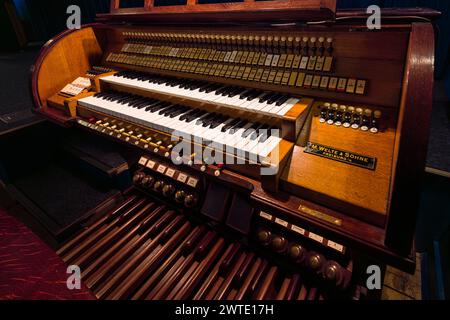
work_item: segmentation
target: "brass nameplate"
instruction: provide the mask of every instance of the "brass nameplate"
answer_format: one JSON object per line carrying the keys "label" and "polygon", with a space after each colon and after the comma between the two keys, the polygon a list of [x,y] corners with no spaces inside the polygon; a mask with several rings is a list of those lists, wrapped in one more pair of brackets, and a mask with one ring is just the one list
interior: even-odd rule
{"label": "brass nameplate", "polygon": [[329,215],[302,205],[297,209],[300,211],[305,214],[312,216],[316,218],[324,221],[338,226],[342,226],[342,220]]}
{"label": "brass nameplate", "polygon": [[377,159],[375,158],[357,154],[355,153],[337,149],[330,147],[310,142],[308,142],[307,146],[304,152],[310,154],[318,156],[332,160],[366,169],[371,170],[376,170]]}

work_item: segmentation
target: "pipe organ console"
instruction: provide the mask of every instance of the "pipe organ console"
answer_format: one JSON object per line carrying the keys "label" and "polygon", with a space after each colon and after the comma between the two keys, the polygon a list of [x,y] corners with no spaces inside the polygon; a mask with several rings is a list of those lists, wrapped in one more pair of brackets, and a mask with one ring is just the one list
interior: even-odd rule
{"label": "pipe organ console", "polygon": [[366,288],[367,266],[390,264],[407,271],[415,270],[413,240],[421,174],[424,167],[433,88],[434,34],[429,18],[438,13],[427,10],[384,10],[381,30],[367,30],[366,14],[358,11],[336,12],[336,2],[331,0],[282,0],[211,4],[188,0],[186,5],[160,6],[152,1],[145,1],[145,8],[121,9],[123,1],[112,1],[111,13],[97,16],[97,23],[62,33],[45,45],[32,69],[32,89],[36,111],[56,123],[102,136],[134,149],[141,157],[133,168],[133,188],[125,193],[123,202],[82,231],[59,249],[58,253],[68,264],[81,266],[83,281],[99,299],[291,300],[362,299],[375,296]]}

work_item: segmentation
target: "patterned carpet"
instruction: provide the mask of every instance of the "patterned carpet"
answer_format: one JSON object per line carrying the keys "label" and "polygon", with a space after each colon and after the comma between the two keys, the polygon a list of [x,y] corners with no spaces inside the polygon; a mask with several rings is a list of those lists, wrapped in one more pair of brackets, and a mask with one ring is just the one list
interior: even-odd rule
{"label": "patterned carpet", "polygon": [[93,300],[94,298],[88,290],[84,287],[80,290],[68,290],[66,283],[68,275],[66,272],[67,268],[63,261],[45,244],[24,225],[1,209],[0,211],[0,300]]}

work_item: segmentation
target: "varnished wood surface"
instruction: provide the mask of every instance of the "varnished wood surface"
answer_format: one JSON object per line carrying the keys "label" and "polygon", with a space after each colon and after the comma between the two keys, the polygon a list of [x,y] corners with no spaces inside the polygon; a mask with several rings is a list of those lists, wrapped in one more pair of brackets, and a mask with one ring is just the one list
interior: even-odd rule
{"label": "varnished wood surface", "polygon": [[[414,7],[412,8],[382,8],[381,11],[382,17],[396,18],[410,18],[414,21],[414,17],[435,18],[440,16],[442,12],[429,8]],[[353,9],[341,9],[336,11],[336,18],[349,17],[362,17],[366,18],[371,14],[365,9],[360,9],[357,8]]]}
{"label": "varnished wood surface", "polygon": [[41,104],[45,104],[47,98],[56,93],[69,83],[84,73],[94,64],[99,62],[102,55],[102,51],[95,36],[93,29],[90,27],[71,33],[52,47],[46,55],[45,60],[39,67],[37,83],[39,83],[39,96],[41,100]]}
{"label": "varnished wood surface", "polygon": [[288,165],[282,177],[284,188],[302,197],[326,204],[328,206],[353,215],[361,219],[383,227],[386,219],[392,173],[393,155],[395,138],[396,114],[384,111],[382,122],[385,128],[378,134],[320,123],[319,117],[313,117],[309,141],[325,146],[377,159],[376,169],[373,171],[313,155],[305,153],[303,147],[297,146]]}
{"label": "varnished wood surface", "polygon": [[97,15],[98,21],[115,21],[119,20],[155,22],[174,23],[187,22],[191,22],[195,23],[212,21],[216,22],[256,22],[293,21],[330,20],[334,19],[334,13],[336,10],[336,0],[280,0],[264,1],[246,0],[242,2],[209,4],[201,4],[196,0],[188,0],[186,5],[160,6],[154,6],[154,0],[145,0],[144,7],[132,8],[120,8],[120,0],[112,0],[110,13]]}
{"label": "varnished wood surface", "polygon": [[[398,124],[394,158],[395,164],[393,176],[393,182],[391,186],[390,214],[387,228],[386,245],[402,253],[410,251],[413,240],[417,214],[420,201],[420,188],[424,175],[431,118],[434,77],[434,54],[435,42],[433,26],[427,23],[414,23],[412,30],[407,60],[400,113],[400,120]],[[400,229],[402,236],[397,236]]]}

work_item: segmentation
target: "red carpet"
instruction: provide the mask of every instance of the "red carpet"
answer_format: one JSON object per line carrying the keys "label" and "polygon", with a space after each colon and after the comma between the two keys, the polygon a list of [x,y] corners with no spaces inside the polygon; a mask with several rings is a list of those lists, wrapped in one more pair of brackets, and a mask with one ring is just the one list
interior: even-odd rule
{"label": "red carpet", "polygon": [[80,290],[69,290],[66,285],[66,281],[69,275],[66,273],[67,267],[63,261],[44,243],[23,224],[0,209],[0,300],[92,300],[96,298],[84,287]]}

